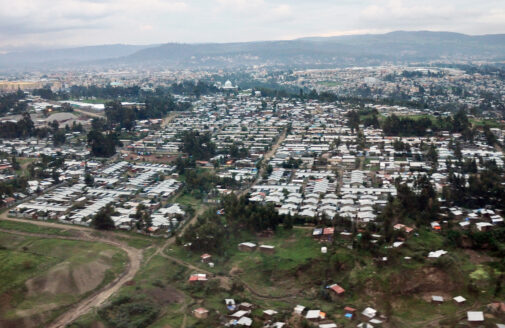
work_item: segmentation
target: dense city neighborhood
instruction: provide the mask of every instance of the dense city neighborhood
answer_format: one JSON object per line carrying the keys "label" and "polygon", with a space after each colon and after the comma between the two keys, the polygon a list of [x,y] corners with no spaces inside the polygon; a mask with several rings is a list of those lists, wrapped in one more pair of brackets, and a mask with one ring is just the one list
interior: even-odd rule
{"label": "dense city neighborhood", "polygon": [[[41,325],[54,320],[72,323],[69,327],[198,327],[455,327],[504,327],[505,317],[503,284],[505,177],[503,148],[505,140],[503,72],[484,72],[450,68],[410,68],[394,67],[277,72],[257,70],[231,81],[227,73],[187,72],[146,75],[120,72],[45,77],[37,83],[3,82],[0,154],[1,203],[3,210],[0,233],[18,229],[28,238],[49,234],[65,238],[109,243],[144,261],[118,288],[115,297],[73,317],[43,307],[42,298],[66,293],[47,289],[54,270],[44,280],[42,293],[31,292],[18,303],[23,307],[31,303]],[[31,326],[21,312],[5,310],[5,327]],[[259,87],[244,88],[239,85],[252,78]],[[57,300],[54,309],[72,304],[71,300]],[[91,286],[79,295],[94,298]],[[266,87],[274,82],[278,89]]]}

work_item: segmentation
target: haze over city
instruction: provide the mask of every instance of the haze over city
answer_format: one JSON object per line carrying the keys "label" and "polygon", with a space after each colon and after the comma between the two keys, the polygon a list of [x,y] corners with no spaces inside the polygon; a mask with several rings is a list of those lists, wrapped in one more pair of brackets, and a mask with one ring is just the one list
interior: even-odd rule
{"label": "haze over city", "polygon": [[268,40],[283,40],[311,36],[330,36],[356,34],[383,33],[399,30],[409,30],[449,31],[475,35],[505,33],[505,2],[498,0],[477,1],[463,0],[450,0],[441,2],[436,0],[421,1],[409,0],[362,0],[356,1],[342,0],[338,1],[322,0],[308,1],[252,0],[150,0],[143,1],[129,0],[38,0],[18,0],[14,1],[2,0],[0,16],[0,50],[25,49],[29,47],[59,47],[106,44],[157,44],[171,42],[191,43],[212,42],[238,42]]}

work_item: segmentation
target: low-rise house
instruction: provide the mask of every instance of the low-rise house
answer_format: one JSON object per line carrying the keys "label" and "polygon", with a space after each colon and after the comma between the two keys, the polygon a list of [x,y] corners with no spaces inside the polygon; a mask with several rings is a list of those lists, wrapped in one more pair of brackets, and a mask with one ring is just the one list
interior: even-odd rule
{"label": "low-rise house", "polygon": [[211,261],[212,257],[211,255],[207,254],[202,254],[201,257],[200,256],[202,262],[205,263],[209,263]]}
{"label": "low-rise house", "polygon": [[344,308],[345,316],[346,318],[351,319],[354,317],[356,310],[357,309],[347,306]]}
{"label": "low-rise house", "polygon": [[260,245],[259,249],[260,251],[260,252],[268,254],[274,254],[275,252],[275,246],[269,245]]}
{"label": "low-rise house", "polygon": [[340,286],[337,284],[333,284],[326,287],[332,291],[332,297],[336,295],[337,296],[339,296],[345,293],[345,289]]}
{"label": "low-rise house", "polygon": [[430,252],[429,251],[428,258],[438,258],[448,253],[447,251],[443,250],[439,250]]}
{"label": "low-rise house", "polygon": [[319,324],[318,328],[337,328],[337,325],[334,323],[326,323],[322,324]]}
{"label": "low-rise house", "polygon": [[235,311],[236,309],[236,304],[234,299],[225,299],[225,304],[229,312],[230,311]]}
{"label": "low-rise house", "polygon": [[295,314],[302,315],[303,312],[305,311],[306,307],[302,305],[297,305],[296,307],[295,305],[294,312]]}
{"label": "low-rise house", "polygon": [[318,321],[324,319],[325,319],[326,315],[327,314],[319,310],[309,310],[305,316],[305,320],[306,319],[310,321]]}
{"label": "low-rise house", "polygon": [[251,318],[247,317],[241,317],[236,323],[236,325],[241,326],[249,327],[252,326],[253,322],[253,320]]}
{"label": "low-rise house", "polygon": [[466,302],[466,298],[465,298],[462,296],[457,296],[452,299],[458,304],[462,304]]}
{"label": "low-rise house", "polygon": [[370,307],[368,307],[363,310],[362,315],[369,319],[371,319],[375,317],[378,311]]}
{"label": "low-rise house", "polygon": [[234,318],[238,320],[239,319],[249,314],[249,311],[242,310],[238,310],[240,311],[237,311],[230,315],[231,318]]}
{"label": "low-rise house", "polygon": [[191,283],[200,282],[206,282],[208,279],[206,274],[200,274],[196,273],[198,274],[192,274],[189,279],[190,284]]}
{"label": "low-rise house", "polygon": [[241,310],[248,311],[252,311],[254,307],[254,305],[250,303],[246,302],[243,302],[239,304],[239,309]]}
{"label": "low-rise house", "polygon": [[412,233],[414,230],[414,229],[403,224],[397,224],[392,227],[396,230],[402,230],[406,232],[408,234]]}
{"label": "low-rise house", "polygon": [[317,239],[321,238],[323,234],[323,229],[321,228],[315,228],[313,231],[312,236]]}
{"label": "low-rise house", "polygon": [[243,242],[238,245],[238,247],[240,251],[251,252],[255,250],[257,246],[256,244],[249,242]]}
{"label": "low-rise house", "polygon": [[333,237],[335,229],[332,227],[328,227],[323,229],[323,238],[328,241],[330,241],[334,238]]}
{"label": "low-rise house", "polygon": [[484,322],[484,315],[482,311],[468,311],[467,314],[467,319],[469,323],[474,324],[478,324]]}
{"label": "low-rise house", "polygon": [[193,309],[193,314],[196,318],[201,319],[205,319],[208,317],[209,311],[207,309],[200,307],[202,308],[198,308],[194,310]]}
{"label": "low-rise house", "polygon": [[265,320],[271,320],[274,316],[278,314],[278,312],[274,310],[270,309],[268,309],[263,311],[263,316]]}
{"label": "low-rise house", "polygon": [[488,222],[477,222],[475,226],[476,226],[477,230],[481,232],[486,232],[491,230],[494,226],[494,225]]}

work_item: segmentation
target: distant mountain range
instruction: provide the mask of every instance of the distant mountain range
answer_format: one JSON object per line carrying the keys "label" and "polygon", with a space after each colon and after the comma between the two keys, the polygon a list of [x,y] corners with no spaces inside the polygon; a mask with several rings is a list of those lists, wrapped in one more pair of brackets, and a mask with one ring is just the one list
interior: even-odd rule
{"label": "distant mountain range", "polygon": [[110,45],[35,51],[27,51],[0,55],[0,69],[47,69],[77,67],[132,67],[205,68],[233,68],[257,65],[296,67],[340,67],[360,65],[379,65],[391,63],[405,63],[435,61],[458,61],[462,60],[481,61],[505,61],[505,34],[473,36],[447,32],[429,32],[425,31],[411,32],[398,31],[385,34],[369,35],[356,35],[332,37],[314,37],[285,41],[270,41],[235,43],[216,43],[194,44],[170,43],[158,45],[139,46],[125,45]]}

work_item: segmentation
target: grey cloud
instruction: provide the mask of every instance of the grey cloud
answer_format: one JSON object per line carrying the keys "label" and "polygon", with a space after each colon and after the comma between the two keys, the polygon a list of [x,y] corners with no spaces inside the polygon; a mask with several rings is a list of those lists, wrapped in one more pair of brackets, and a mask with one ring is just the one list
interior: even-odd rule
{"label": "grey cloud", "polygon": [[311,0],[134,0],[0,0],[0,6],[5,9],[0,12],[0,50],[7,45],[29,43],[54,44],[55,37],[62,45],[75,44],[131,43],[136,44],[172,42],[221,42],[277,39],[309,36],[367,32],[383,32],[397,30],[446,30],[470,34],[505,33],[505,2],[501,0],[483,0],[478,2],[467,0],[422,0]]}

